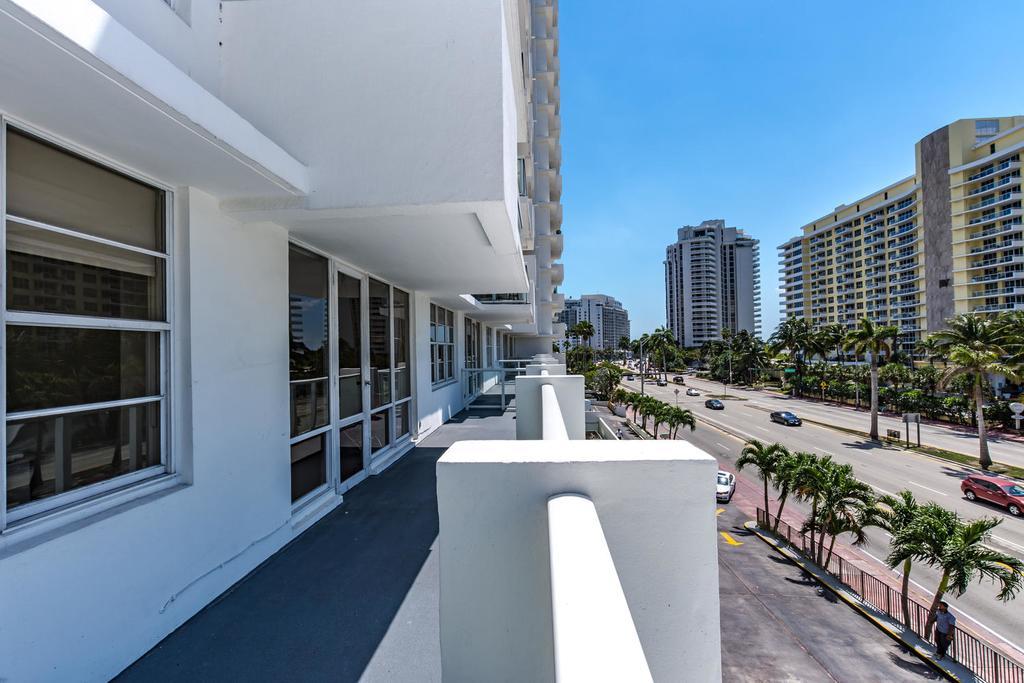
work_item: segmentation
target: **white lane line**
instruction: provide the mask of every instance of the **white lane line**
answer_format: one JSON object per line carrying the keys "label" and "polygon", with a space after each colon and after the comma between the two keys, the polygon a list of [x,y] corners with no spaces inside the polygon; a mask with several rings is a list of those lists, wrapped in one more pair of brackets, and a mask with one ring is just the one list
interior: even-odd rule
{"label": "white lane line", "polygon": [[[956,609],[964,616],[971,620],[975,624],[989,632],[998,638],[1019,651],[1024,652],[1024,648],[987,626],[978,619],[970,615],[957,604]],[[912,584],[929,596],[933,596],[934,592],[931,589],[927,588],[914,579],[909,579]],[[887,563],[862,548],[861,547],[860,551],[887,567]],[[902,572],[898,569],[888,568],[894,575],[902,577]]]}
{"label": "white lane line", "polygon": [[716,445],[721,448],[723,449],[727,449],[728,447],[721,443],[716,441],[715,444]]}
{"label": "white lane line", "polygon": [[910,484],[943,496],[948,496],[948,494],[944,492],[936,490],[913,481],[908,481],[909,485]]}
{"label": "white lane line", "polygon": [[1010,541],[998,536],[993,535],[992,538],[1002,543],[1019,550],[1024,551],[1024,546]]}
{"label": "white lane line", "polygon": [[893,493],[876,485],[872,485],[872,487],[884,494],[891,496],[897,495]]}
{"label": "white lane line", "polygon": [[756,425],[754,425],[755,428],[760,430],[764,432],[768,432],[769,430],[766,428]]}

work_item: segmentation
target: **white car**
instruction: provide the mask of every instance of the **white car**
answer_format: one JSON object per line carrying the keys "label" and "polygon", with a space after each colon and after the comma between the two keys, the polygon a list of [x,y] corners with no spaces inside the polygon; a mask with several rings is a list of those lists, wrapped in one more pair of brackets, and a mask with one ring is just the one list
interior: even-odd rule
{"label": "white car", "polygon": [[718,501],[729,502],[735,491],[735,475],[724,471],[718,471],[716,482],[716,498]]}
{"label": "white car", "polygon": [[689,396],[700,396],[700,392],[693,388],[688,388],[686,391],[686,395]]}

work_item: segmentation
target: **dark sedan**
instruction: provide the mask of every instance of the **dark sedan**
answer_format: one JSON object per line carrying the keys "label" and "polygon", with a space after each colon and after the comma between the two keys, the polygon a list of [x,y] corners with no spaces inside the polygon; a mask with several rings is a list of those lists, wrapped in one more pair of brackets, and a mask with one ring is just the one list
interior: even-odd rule
{"label": "dark sedan", "polygon": [[712,410],[724,410],[724,403],[717,399],[710,399],[704,402],[705,407]]}
{"label": "dark sedan", "polygon": [[796,416],[792,413],[788,411],[778,411],[770,413],[770,421],[778,423],[788,426],[800,426],[802,423],[801,419]]}

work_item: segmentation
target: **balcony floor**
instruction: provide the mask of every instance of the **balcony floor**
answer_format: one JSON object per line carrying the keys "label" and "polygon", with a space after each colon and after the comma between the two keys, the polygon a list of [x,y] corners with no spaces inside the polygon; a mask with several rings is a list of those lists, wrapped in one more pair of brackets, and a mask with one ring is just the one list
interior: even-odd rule
{"label": "balcony floor", "polygon": [[458,415],[429,436],[394,466],[345,494],[344,503],[168,637],[119,676],[118,681],[274,680],[395,681],[441,681],[438,616],[437,512],[435,462],[455,440],[515,439],[514,412],[471,409]]}

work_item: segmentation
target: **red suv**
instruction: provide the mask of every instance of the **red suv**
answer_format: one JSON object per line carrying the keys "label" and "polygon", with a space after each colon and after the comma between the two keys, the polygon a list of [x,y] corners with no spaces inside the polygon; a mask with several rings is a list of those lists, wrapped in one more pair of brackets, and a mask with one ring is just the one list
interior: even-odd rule
{"label": "red suv", "polygon": [[1024,511],[1024,487],[1011,480],[992,476],[972,475],[965,478],[960,486],[965,497],[972,501],[980,499],[1007,508],[1012,515],[1021,516]]}

